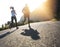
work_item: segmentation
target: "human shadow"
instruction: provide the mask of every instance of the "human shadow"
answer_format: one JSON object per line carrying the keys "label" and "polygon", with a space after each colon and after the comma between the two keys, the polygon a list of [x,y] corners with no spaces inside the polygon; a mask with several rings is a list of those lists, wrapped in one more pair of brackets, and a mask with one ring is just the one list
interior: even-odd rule
{"label": "human shadow", "polygon": [[36,40],[40,39],[39,32],[38,31],[33,29],[29,26],[29,29],[24,29],[24,32],[21,33],[22,35],[27,36],[32,36],[30,37],[34,40]]}
{"label": "human shadow", "polygon": [[0,39],[1,39],[14,32],[15,30],[16,32],[16,29],[10,32],[5,33],[1,35],[0,34]]}

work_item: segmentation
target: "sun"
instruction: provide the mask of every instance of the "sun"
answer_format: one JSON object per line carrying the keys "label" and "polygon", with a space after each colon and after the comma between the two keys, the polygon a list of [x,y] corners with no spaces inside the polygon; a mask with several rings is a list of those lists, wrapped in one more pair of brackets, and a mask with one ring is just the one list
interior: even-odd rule
{"label": "sun", "polygon": [[48,0],[26,0],[26,2],[28,5],[31,11],[32,11],[38,7],[40,6],[40,7]]}

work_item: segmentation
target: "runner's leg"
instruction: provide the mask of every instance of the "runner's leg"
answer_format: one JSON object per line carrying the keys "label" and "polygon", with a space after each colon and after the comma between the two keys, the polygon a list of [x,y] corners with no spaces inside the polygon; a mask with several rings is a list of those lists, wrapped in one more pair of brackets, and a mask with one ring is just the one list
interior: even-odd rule
{"label": "runner's leg", "polygon": [[14,20],[15,18],[16,28],[18,29],[17,23],[17,19],[15,15]]}

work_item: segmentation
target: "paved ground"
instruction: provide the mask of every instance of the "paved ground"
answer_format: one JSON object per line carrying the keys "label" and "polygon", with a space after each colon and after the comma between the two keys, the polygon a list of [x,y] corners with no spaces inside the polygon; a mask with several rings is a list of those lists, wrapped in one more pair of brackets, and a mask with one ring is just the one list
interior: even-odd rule
{"label": "paved ground", "polygon": [[2,31],[0,31],[0,47],[60,47],[60,21],[54,21],[56,22],[50,21],[46,21],[48,22],[44,22],[32,23],[30,28],[28,28],[28,25],[20,26],[19,29],[16,30],[15,28],[9,29]]}

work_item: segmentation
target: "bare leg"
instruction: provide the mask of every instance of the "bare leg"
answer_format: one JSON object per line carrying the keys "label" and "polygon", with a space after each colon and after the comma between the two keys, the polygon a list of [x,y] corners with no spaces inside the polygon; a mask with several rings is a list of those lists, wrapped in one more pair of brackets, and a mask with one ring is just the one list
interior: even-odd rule
{"label": "bare leg", "polygon": [[30,19],[28,15],[28,27],[31,28],[30,25]]}

